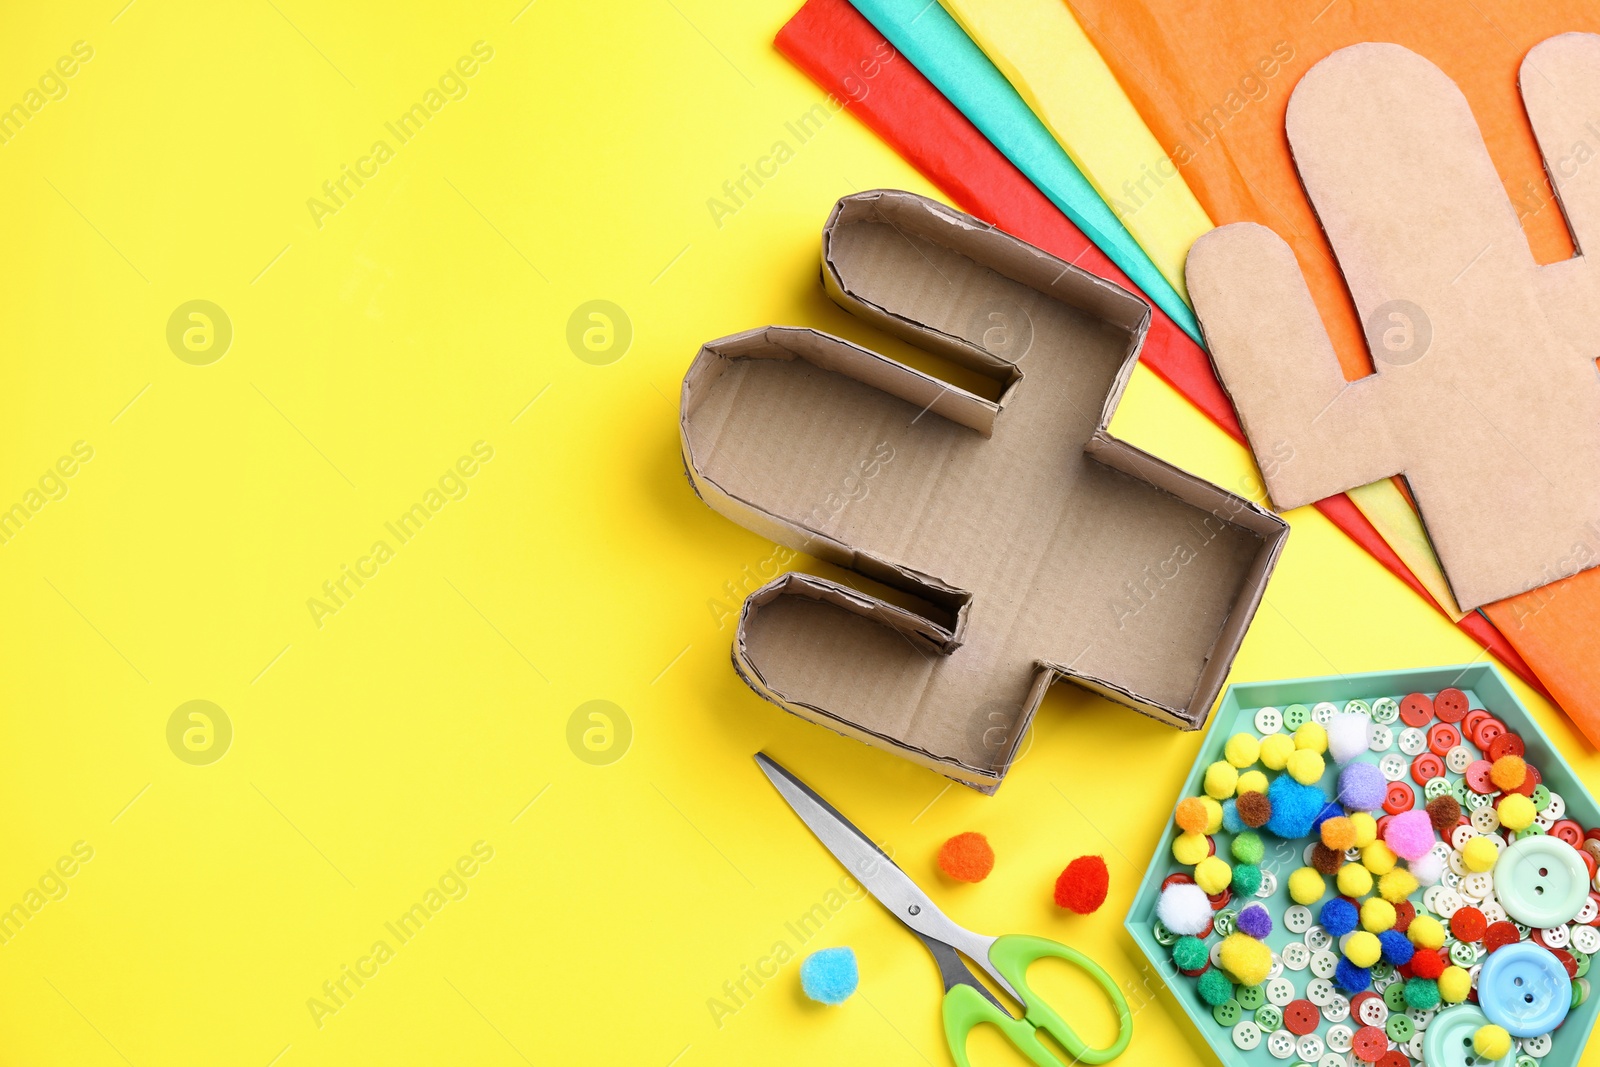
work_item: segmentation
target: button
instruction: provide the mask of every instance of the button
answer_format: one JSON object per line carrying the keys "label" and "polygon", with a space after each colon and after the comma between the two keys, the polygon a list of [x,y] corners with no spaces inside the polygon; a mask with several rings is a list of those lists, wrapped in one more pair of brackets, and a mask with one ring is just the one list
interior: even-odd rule
{"label": "button", "polygon": [[1309,1034],[1301,1037],[1297,1043],[1297,1053],[1302,1060],[1309,1061],[1315,1061],[1324,1055],[1325,1049],[1322,1039],[1314,1034]]}
{"label": "button", "polygon": [[1431,780],[1441,778],[1445,770],[1442,758],[1430,752],[1419,755],[1413,760],[1410,773],[1413,781],[1420,785],[1424,785]]}
{"label": "button", "polygon": [[1535,786],[1530,795],[1533,801],[1537,812],[1545,812],[1549,805],[1551,793],[1547,786],[1540,784]]}
{"label": "button", "polygon": [[1536,1058],[1544,1058],[1552,1049],[1552,1039],[1549,1033],[1522,1040],[1522,1048],[1525,1053]]}
{"label": "button", "polygon": [[1525,755],[1525,745],[1521,737],[1514,733],[1506,732],[1493,739],[1486,752],[1486,757],[1492,762],[1506,755],[1514,755],[1520,757]]}
{"label": "button", "polygon": [[[1439,797],[1447,795],[1451,792],[1451,783],[1443,776],[1429,779],[1424,782],[1424,796],[1426,800],[1431,801]],[[1419,760],[1435,758],[1430,756],[1419,757]],[[1439,769],[1442,775],[1443,769],[1442,764]]]}
{"label": "button", "polygon": [[1381,724],[1393,723],[1399,716],[1399,704],[1391,698],[1383,697],[1372,702],[1371,709],[1373,720]]}
{"label": "button", "polygon": [[1474,761],[1472,751],[1464,745],[1458,744],[1445,753],[1445,760],[1447,768],[1455,774],[1462,774]]}
{"label": "button", "polygon": [[1403,900],[1395,904],[1396,920],[1393,929],[1401,933],[1407,932],[1412,921],[1415,917],[1416,913],[1415,905],[1410,900]]}
{"label": "button", "polygon": [[1451,831],[1450,842],[1453,848],[1457,850],[1463,850],[1469,841],[1477,835],[1474,829],[1468,823],[1460,824]]}
{"label": "button", "polygon": [[1483,939],[1484,946],[1490,953],[1520,940],[1520,935],[1517,929],[1510,921],[1494,921],[1487,927]]}
{"label": "button", "polygon": [[1494,807],[1485,805],[1474,811],[1470,820],[1474,829],[1483,834],[1491,834],[1500,827],[1498,813]]}
{"label": "button", "polygon": [[1487,794],[1497,791],[1490,777],[1492,765],[1488,760],[1477,760],[1472,763],[1464,773],[1464,777],[1470,789],[1479,794]]}
{"label": "button", "polygon": [[1284,946],[1281,956],[1285,966],[1288,970],[1296,972],[1303,971],[1308,967],[1312,952],[1304,945],[1298,942],[1289,942]]}
{"label": "button", "polygon": [[1488,924],[1482,912],[1475,907],[1468,906],[1459,908],[1450,918],[1450,930],[1453,936],[1462,942],[1477,942],[1482,938]]}
{"label": "button", "polygon": [[1311,721],[1323,726],[1328,725],[1339,710],[1333,703],[1324,701],[1313,706],[1311,710]]}
{"label": "button", "polygon": [[1248,1020],[1242,1020],[1233,1027],[1232,1034],[1233,1043],[1242,1050],[1249,1051],[1253,1050],[1261,1044],[1262,1036],[1260,1029],[1252,1022]]}
{"label": "button", "polygon": [[1541,835],[1522,838],[1504,850],[1494,869],[1495,894],[1499,902],[1513,919],[1533,927],[1553,927],[1571,921],[1579,912],[1588,896],[1589,882],[1586,868],[1576,851],[1561,841]]}
{"label": "button", "polygon": [[1332,978],[1337,970],[1338,958],[1331,952],[1324,950],[1314,952],[1310,964],[1311,973],[1319,978],[1326,979]]}
{"label": "button", "polygon": [[1485,709],[1472,709],[1467,715],[1460,725],[1463,735],[1470,739],[1475,733],[1478,726],[1484,721],[1492,717]]}
{"label": "button", "polygon": [[1241,986],[1236,991],[1236,998],[1244,1009],[1252,1012],[1266,1004],[1266,995],[1261,986]]}
{"label": "button", "polygon": [[1225,1027],[1232,1027],[1242,1019],[1243,1009],[1236,999],[1230,999],[1213,1007],[1212,1012],[1214,1020],[1219,1024]]}
{"label": "button", "polygon": [[1388,1040],[1384,1031],[1371,1026],[1364,1026],[1355,1032],[1352,1041],[1352,1052],[1359,1060],[1369,1063],[1376,1063],[1387,1050]]}
{"label": "button", "polygon": [[1317,978],[1309,982],[1307,986],[1307,997],[1315,1004],[1324,1008],[1331,1003],[1337,992],[1330,982],[1325,979]]}
{"label": "button", "polygon": [[1369,727],[1368,736],[1368,746],[1371,751],[1379,752],[1386,751],[1393,747],[1395,739],[1393,730],[1386,725],[1374,723]]}
{"label": "button", "polygon": [[1349,1026],[1344,1024],[1338,1024],[1330,1027],[1327,1032],[1326,1039],[1327,1047],[1334,1052],[1340,1053],[1351,1051],[1354,1030]]}
{"label": "button", "polygon": [[1587,955],[1592,955],[1600,951],[1600,931],[1591,926],[1585,925],[1579,925],[1572,928],[1570,936],[1570,943],[1575,950]]}
{"label": "button", "polygon": [[1433,712],[1442,723],[1456,723],[1461,721],[1469,710],[1469,702],[1466,694],[1459,689],[1451,687],[1441,690],[1433,701]]}
{"label": "button", "polygon": [[1580,909],[1575,921],[1589,925],[1594,925],[1597,918],[1600,918],[1600,895],[1592,891],[1588,895],[1589,899]]}
{"label": "button", "polygon": [[1403,782],[1397,781],[1391,781],[1386,792],[1382,810],[1392,815],[1411,810],[1414,806],[1415,801],[1414,792],[1410,786]]}
{"label": "button", "polygon": [[[1566,804],[1561,795],[1552,791],[1550,795],[1550,804],[1545,810],[1558,820],[1563,818],[1566,813]],[[1581,834],[1579,843],[1572,846],[1581,849]]]}
{"label": "button", "polygon": [[1471,966],[1477,960],[1477,951],[1474,945],[1466,941],[1459,940],[1452,943],[1449,949],[1449,956],[1452,963],[1463,968]]}
{"label": "button", "polygon": [[1314,925],[1307,930],[1304,938],[1305,942],[1314,952],[1326,950],[1333,944],[1333,938],[1321,925]]}
{"label": "button", "polygon": [[1291,704],[1282,711],[1282,723],[1285,729],[1291,732],[1296,731],[1312,718],[1310,710],[1301,704]]}
{"label": "button", "polygon": [[1266,1004],[1255,1010],[1253,1021],[1265,1032],[1279,1031],[1282,1026],[1282,1010],[1274,1005]]}
{"label": "button", "polygon": [[1486,872],[1472,872],[1462,879],[1460,890],[1463,896],[1476,901],[1482,901],[1493,892],[1493,876]]}
{"label": "button", "polygon": [[1419,1032],[1426,1029],[1436,1013],[1436,1009],[1412,1009],[1406,1013],[1412,1023],[1415,1030]]}
{"label": "button", "polygon": [[1366,715],[1371,716],[1371,707],[1367,702],[1359,699],[1354,699],[1346,702],[1343,709],[1346,713]]}
{"label": "button", "polygon": [[1285,910],[1283,918],[1285,928],[1294,934],[1304,934],[1313,924],[1313,916],[1309,908],[1302,905],[1293,905]]}
{"label": "button", "polygon": [[1267,1040],[1267,1049],[1272,1056],[1281,1060],[1289,1059],[1296,1054],[1296,1041],[1293,1035],[1286,1030],[1276,1030],[1270,1034]]}
{"label": "button", "polygon": [[1472,1047],[1475,1032],[1490,1021],[1479,1007],[1467,1002],[1441,1011],[1425,1033],[1423,1045],[1423,1060],[1431,1067],[1462,1067],[1469,1064],[1481,1064],[1485,1067],[1512,1067],[1513,1053],[1491,1063],[1476,1056]]}
{"label": "button", "polygon": [[1366,1026],[1383,1027],[1390,1013],[1388,1007],[1380,997],[1375,994],[1360,994],[1352,1003],[1353,1012],[1358,1020]]}
{"label": "button", "polygon": [[1262,882],[1254,895],[1258,898],[1267,898],[1277,892],[1278,882],[1276,874],[1270,871],[1264,871],[1262,877]]}
{"label": "button", "polygon": [[1495,739],[1506,732],[1504,725],[1497,719],[1490,717],[1480,722],[1471,738],[1480,750],[1487,751]]}
{"label": "button", "polygon": [[[1308,1000],[1300,999],[1292,1001],[1283,1007],[1282,1017],[1284,1027],[1297,1036],[1301,1036],[1312,1033],[1319,1026],[1320,1014],[1315,1005]],[[1316,1057],[1303,1057],[1310,1059]]]}
{"label": "button", "polygon": [[1416,756],[1427,750],[1426,735],[1419,729],[1413,727],[1402,730],[1400,734],[1398,743],[1401,752],[1409,756]]}
{"label": "button", "polygon": [[1405,1011],[1407,1006],[1404,996],[1404,982],[1394,982],[1385,988],[1383,998],[1386,1005],[1391,1011]]}
{"label": "button", "polygon": [[1405,758],[1398,753],[1391,752],[1383,757],[1378,764],[1380,771],[1385,779],[1391,782],[1397,781],[1406,776],[1408,764]]}
{"label": "button", "polygon": [[[1266,999],[1273,1006],[1281,1008],[1293,1001],[1295,997],[1295,991],[1293,983],[1287,979],[1279,977],[1268,981],[1265,988]],[[1308,952],[1304,946],[1291,942],[1289,947],[1297,947],[1303,952]]]}
{"label": "button", "polygon": [[1283,726],[1283,720],[1282,713],[1275,707],[1264,707],[1258,710],[1254,718],[1254,724],[1257,731],[1262,734],[1271,734],[1279,732]]}
{"label": "button", "polygon": [[1420,693],[1412,693],[1403,698],[1399,706],[1399,716],[1409,727],[1422,727],[1434,717],[1434,708],[1432,700]]}
{"label": "button", "polygon": [[1570,943],[1570,931],[1565,925],[1544,929],[1540,931],[1542,943],[1548,948],[1555,949],[1565,949]]}
{"label": "button", "polygon": [[1486,1016],[1516,1037],[1525,1038],[1548,1032],[1563,1022],[1570,1008],[1570,980],[1564,967],[1549,951],[1530,942],[1506,946],[1488,957],[1479,973],[1478,990],[1480,1007]]}
{"label": "button", "polygon": [[1350,1013],[1349,1000],[1335,990],[1327,1004],[1323,1005],[1321,1010],[1324,1018],[1330,1022],[1339,1022],[1348,1018]]}
{"label": "button", "polygon": [[1428,749],[1437,756],[1443,757],[1461,744],[1461,738],[1458,730],[1453,726],[1443,723],[1438,723],[1429,728],[1427,735]]}
{"label": "button", "polygon": [[1400,1044],[1407,1042],[1416,1033],[1416,1028],[1409,1016],[1404,1014],[1395,1014],[1388,1019],[1385,1029],[1390,1039]]}

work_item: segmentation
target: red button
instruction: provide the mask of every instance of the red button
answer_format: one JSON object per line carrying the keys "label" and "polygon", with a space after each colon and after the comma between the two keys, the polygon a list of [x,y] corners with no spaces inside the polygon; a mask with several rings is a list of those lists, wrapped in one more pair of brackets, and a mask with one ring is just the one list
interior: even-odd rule
{"label": "red button", "polygon": [[1204,974],[1209,969],[1211,965],[1208,958],[1206,963],[1201,967],[1194,970],[1184,970],[1180,969],[1180,973],[1187,977],[1193,978],[1197,978]]}
{"label": "red button", "polygon": [[1488,924],[1484,915],[1478,908],[1467,906],[1458,909],[1450,919],[1450,929],[1456,939],[1465,942],[1476,942],[1484,936]]}
{"label": "red button", "polygon": [[1396,1050],[1388,1050],[1378,1062],[1377,1067],[1411,1067],[1411,1062],[1406,1055]]}
{"label": "red button", "polygon": [[[1575,821],[1568,819],[1562,819],[1553,824],[1548,833],[1552,836],[1565,842],[1576,850],[1581,850],[1583,840],[1581,827]],[[1584,854],[1592,864],[1594,860],[1585,853]]]}
{"label": "red button", "polygon": [[1516,942],[1520,939],[1516,926],[1510,922],[1501,920],[1491,924],[1486,929],[1483,936],[1483,942],[1487,950],[1491,953],[1497,949]]}
{"label": "red button", "polygon": [[1407,899],[1395,904],[1396,919],[1393,929],[1404,934],[1408,929],[1416,914],[1416,909],[1414,904]]}
{"label": "red button", "polygon": [[1498,720],[1491,717],[1480,722],[1476,731],[1471,737],[1480,750],[1487,751],[1495,739],[1506,732],[1504,725]]}
{"label": "red button", "polygon": [[1439,722],[1429,729],[1427,736],[1429,748],[1433,754],[1442,757],[1461,743],[1461,737],[1459,732],[1454,726]]}
{"label": "red button", "polygon": [[1403,780],[1389,783],[1383,805],[1383,809],[1391,815],[1397,814],[1411,809],[1414,805],[1414,792]]}
{"label": "red button", "polygon": [[1542,777],[1537,767],[1531,764],[1526,764],[1526,771],[1523,782],[1516,789],[1505,792],[1516,793],[1526,796],[1531,797],[1536,786],[1542,781]]}
{"label": "red button", "polygon": [[1476,760],[1467,769],[1464,776],[1469,788],[1476,793],[1484,795],[1494,792],[1496,788],[1493,784],[1490,775],[1492,764],[1485,760]]}
{"label": "red button", "polygon": [[1320,1022],[1320,1011],[1310,1000],[1299,999],[1291,1002],[1283,1008],[1282,1015],[1283,1026],[1298,1037],[1314,1032]]}
{"label": "red button", "polygon": [[1515,755],[1520,757],[1525,755],[1525,744],[1517,734],[1508,732],[1496,737],[1490,745],[1486,755],[1491,762],[1507,755]]}
{"label": "red button", "polygon": [[1479,724],[1483,721],[1491,717],[1490,713],[1482,709],[1474,709],[1469,712],[1461,724],[1462,733],[1469,738],[1473,737]]}
{"label": "red button", "polygon": [[[1589,895],[1590,899],[1596,904],[1597,908],[1600,908],[1600,893],[1591,891]],[[1586,925],[1593,926],[1600,926],[1600,911],[1597,911],[1596,917],[1590,920]]]}
{"label": "red button", "polygon": [[1161,884],[1161,890],[1165,891],[1170,885],[1194,884],[1194,880],[1190,875],[1183,873],[1175,873],[1166,877]]}
{"label": "red button", "polygon": [[1570,980],[1575,980],[1577,976],[1577,964],[1576,959],[1570,952],[1563,948],[1556,948],[1549,950],[1563,965]]}
{"label": "red button", "polygon": [[1208,852],[1208,856],[1215,856],[1216,852],[1216,844],[1214,839],[1211,835],[1207,835]]}
{"label": "red button", "polygon": [[1467,713],[1469,706],[1468,698],[1461,690],[1454,688],[1447,688],[1440,691],[1433,701],[1435,713],[1440,721],[1446,723],[1460,722]]}
{"label": "red button", "polygon": [[1352,1037],[1352,1051],[1357,1058],[1367,1063],[1377,1063],[1387,1050],[1388,1040],[1387,1035],[1384,1031],[1372,1026],[1362,1026]]}
{"label": "red button", "polygon": [[1576,849],[1584,862],[1588,872],[1587,877],[1592,884],[1597,874],[1600,874],[1600,864],[1598,864],[1592,852],[1581,849]]}
{"label": "red button", "polygon": [[1218,911],[1227,906],[1231,899],[1231,888],[1226,888],[1218,894],[1208,896],[1213,911]]}
{"label": "red button", "polygon": [[1413,762],[1411,769],[1411,778],[1419,785],[1425,785],[1429,780],[1444,776],[1445,766],[1440,757],[1430,752],[1419,755]]}
{"label": "red button", "polygon": [[1385,814],[1378,817],[1376,821],[1376,840],[1386,840],[1386,832],[1387,826],[1394,816],[1389,814]]}
{"label": "red button", "polygon": [[1400,715],[1402,719],[1408,726],[1421,727],[1431,720],[1434,715],[1434,709],[1433,702],[1423,694],[1413,693],[1402,699],[1400,706]]}

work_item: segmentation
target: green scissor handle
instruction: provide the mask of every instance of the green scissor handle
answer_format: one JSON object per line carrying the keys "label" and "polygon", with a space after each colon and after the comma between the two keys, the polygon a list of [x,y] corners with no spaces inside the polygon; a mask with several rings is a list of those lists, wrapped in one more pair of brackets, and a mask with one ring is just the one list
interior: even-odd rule
{"label": "green scissor handle", "polygon": [[[996,939],[989,952],[990,959],[1022,998],[1023,1018],[1017,1019],[1000,1009],[969,985],[956,985],[946,992],[943,1002],[943,1017],[948,1045],[956,1067],[970,1067],[966,1046],[969,1034],[977,1025],[994,1024],[1012,1045],[1039,1067],[1060,1067],[1062,1061],[1037,1036],[1038,1029],[1049,1033],[1074,1062],[1101,1065],[1120,1055],[1128,1047],[1132,1031],[1132,1014],[1125,999],[1108,973],[1088,957],[1076,950],[1047,939],[1024,935],[1005,935]],[[1033,962],[1046,957],[1060,958],[1085,970],[1105,991],[1119,1015],[1119,1035],[1111,1046],[1101,1049],[1089,1047],[1054,1010],[1034,995],[1026,981],[1026,971]]]}

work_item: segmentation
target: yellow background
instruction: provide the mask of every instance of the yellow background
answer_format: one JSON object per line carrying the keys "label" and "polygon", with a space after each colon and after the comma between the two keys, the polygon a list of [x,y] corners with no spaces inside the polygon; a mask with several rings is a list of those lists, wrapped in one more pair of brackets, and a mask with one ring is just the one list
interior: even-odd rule
{"label": "yellow background", "polygon": [[[992,800],[783,714],[748,692],[728,665],[731,624],[707,606],[773,550],[697,502],[682,475],[675,421],[679,377],[701,341],[764,322],[807,323],[873,344],[817,287],[817,233],[835,197],[875,185],[934,191],[848,114],[834,116],[738,213],[715,224],[706,203],[821,97],[769,44],[794,5],[644,0],[607,12],[572,1],[338,6],[294,0],[102,0],[19,8],[0,37],[0,106],[10,106],[81,39],[94,54],[0,151],[5,253],[0,265],[0,507],[18,502],[77,440],[95,453],[0,551],[5,742],[0,748],[0,909],[19,901],[80,840],[94,853],[0,950],[0,1062],[85,1064],[614,1063],[944,1062],[935,971],[922,949],[871,902],[849,901],[804,948],[851,944],[862,961],[861,993],[839,1009],[808,1006],[793,961],[719,1026],[708,1007],[842,877],[749,761],[766,747],[882,840],[959,921],[981,931],[1046,933],[1089,951],[1126,986],[1143,980],[1120,920],[1198,741],[1066,687],[1050,695],[1025,757]],[[1306,508],[1232,675],[1257,679],[1468,661],[1480,650]],[[1142,369],[1114,425],[1128,439],[1233,489],[1255,485],[1246,454]],[[319,230],[306,205],[479,40],[494,57]],[[320,629],[306,605],[479,440],[494,457]],[[307,1005],[480,840],[495,850],[452,901],[319,1028]],[[225,357],[202,367],[178,360],[165,340],[168,316],[194,298],[219,304],[235,332]],[[632,322],[632,347],[609,366],[580,361],[566,343],[568,316],[594,298],[616,302]],[[196,698],[222,707],[235,732],[226,756],[205,767],[181,762],[166,740],[173,709]],[[597,698],[624,708],[633,736],[620,760],[596,767],[568,747],[568,718]],[[1098,916],[1066,919],[1048,901],[1055,873],[1085,851],[1107,855],[1113,894]],[[1210,1057],[1164,996],[1138,1012],[1132,1062]],[[1000,863],[982,886],[950,886],[931,869],[937,843],[966,828],[988,833]],[[1544,726],[1593,783],[1600,762],[1550,706],[1525,693]]]}

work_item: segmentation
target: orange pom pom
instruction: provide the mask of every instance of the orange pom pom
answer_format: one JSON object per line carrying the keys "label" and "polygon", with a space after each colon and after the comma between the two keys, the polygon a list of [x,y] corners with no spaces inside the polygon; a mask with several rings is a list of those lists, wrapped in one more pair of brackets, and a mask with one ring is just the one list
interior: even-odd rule
{"label": "orange pom pom", "polygon": [[1197,797],[1188,797],[1178,803],[1175,813],[1175,821],[1180,828],[1189,832],[1205,832],[1209,819],[1203,800]]}
{"label": "orange pom pom", "polygon": [[1336,816],[1325,820],[1322,824],[1320,832],[1322,843],[1330,849],[1341,853],[1353,847],[1356,839],[1356,829],[1354,824],[1348,817]]}
{"label": "orange pom pom", "polygon": [[995,858],[993,850],[984,834],[974,832],[965,832],[953,836],[944,843],[938,854],[938,864],[941,870],[950,877],[963,882],[976,883],[986,878],[992,871]]}
{"label": "orange pom pom", "polygon": [[1522,786],[1526,776],[1526,765],[1523,759],[1514,755],[1506,755],[1493,762],[1490,772],[1490,778],[1494,785],[1503,791],[1512,791]]}

